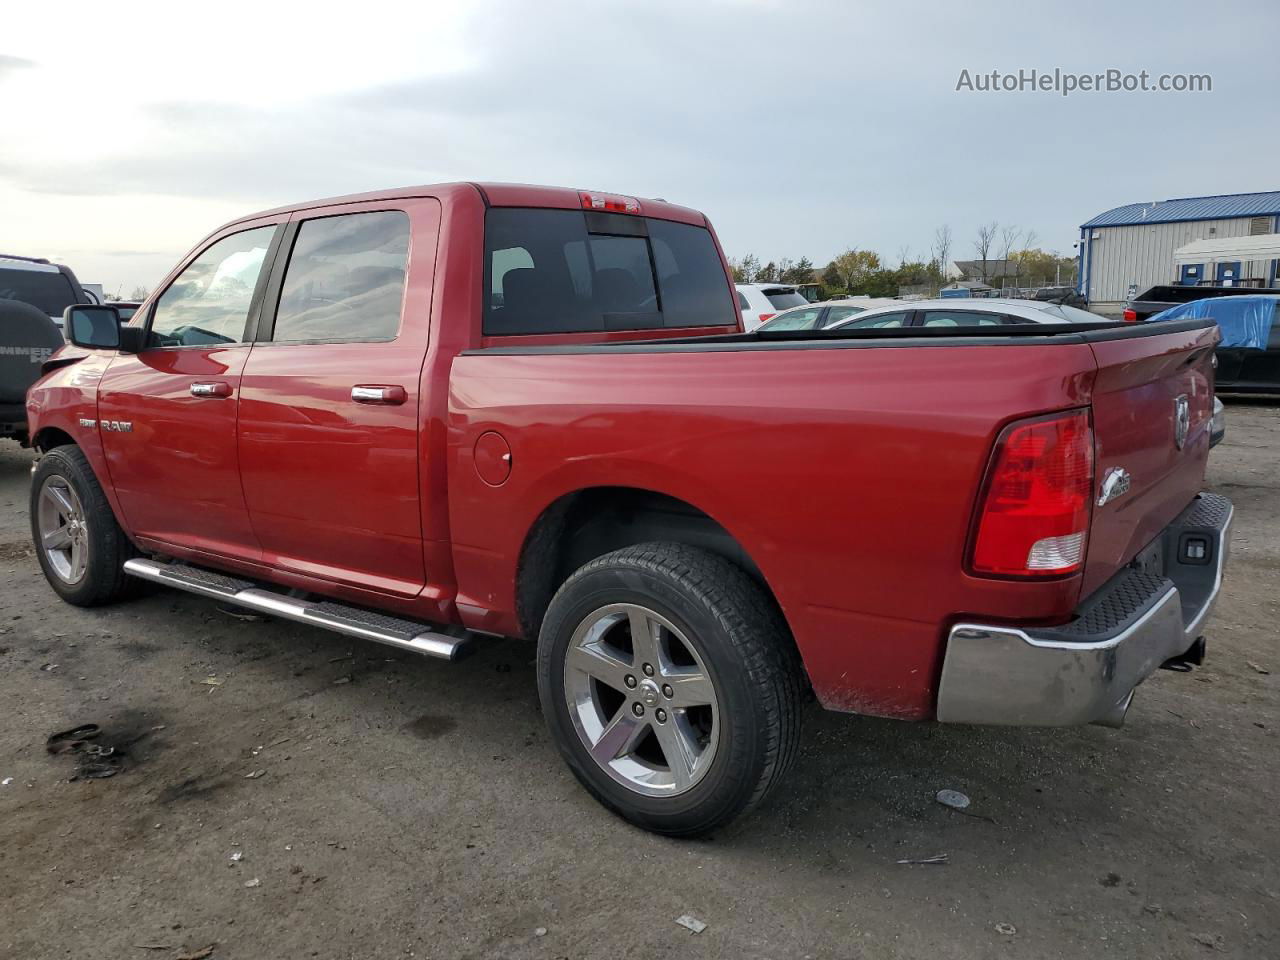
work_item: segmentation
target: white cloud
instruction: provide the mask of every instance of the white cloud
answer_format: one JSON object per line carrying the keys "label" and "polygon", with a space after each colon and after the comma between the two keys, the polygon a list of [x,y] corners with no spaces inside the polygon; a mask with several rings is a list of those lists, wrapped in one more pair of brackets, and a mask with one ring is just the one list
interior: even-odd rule
{"label": "white cloud", "polygon": [[[327,195],[445,179],[502,179],[584,186],[676,200],[708,211],[730,252],[825,259],[848,245],[923,253],[937,223],[953,224],[956,256],[967,255],[974,224],[993,218],[1033,228],[1046,245],[1069,250],[1078,223],[1114,204],[1177,195],[1277,188],[1272,163],[1280,135],[1258,119],[1280,76],[1268,31],[1237,32],[1231,45],[1203,45],[1194,3],[1043,5],[1007,2],[980,12],[943,0],[870,3],[500,2],[466,5],[369,1],[359,4],[291,5],[220,3],[214,7],[72,4],[60,14],[75,30],[52,30],[46,9],[25,4],[7,12],[0,67],[0,205],[6,250],[65,255],[85,281],[152,284],[179,255],[217,223],[258,208]],[[977,95],[954,92],[959,70],[1076,69],[1204,70],[1214,74],[1214,94],[1199,97]],[[1274,5],[1257,1],[1239,16],[1275,23]],[[1195,118],[1213,116],[1215,137]]]}

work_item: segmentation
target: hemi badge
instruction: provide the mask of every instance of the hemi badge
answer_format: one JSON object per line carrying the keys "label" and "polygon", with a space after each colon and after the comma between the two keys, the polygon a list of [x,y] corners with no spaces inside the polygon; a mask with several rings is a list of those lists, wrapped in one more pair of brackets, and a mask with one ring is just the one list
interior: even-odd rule
{"label": "hemi badge", "polygon": [[1096,502],[1099,507],[1103,506],[1127,493],[1131,486],[1131,477],[1123,467],[1114,467],[1107,470],[1104,476],[1099,497]]}

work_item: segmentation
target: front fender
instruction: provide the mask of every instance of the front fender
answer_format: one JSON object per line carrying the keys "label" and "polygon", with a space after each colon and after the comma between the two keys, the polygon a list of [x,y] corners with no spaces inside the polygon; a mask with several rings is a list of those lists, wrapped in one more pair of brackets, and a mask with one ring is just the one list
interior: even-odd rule
{"label": "front fender", "polygon": [[98,384],[115,354],[84,350],[84,356],[65,355],[65,349],[46,362],[46,372],[28,391],[26,402],[29,430],[33,445],[42,453],[61,443],[65,436],[82,449],[108,500],[117,521],[127,533],[129,528],[112,483],[98,424]]}

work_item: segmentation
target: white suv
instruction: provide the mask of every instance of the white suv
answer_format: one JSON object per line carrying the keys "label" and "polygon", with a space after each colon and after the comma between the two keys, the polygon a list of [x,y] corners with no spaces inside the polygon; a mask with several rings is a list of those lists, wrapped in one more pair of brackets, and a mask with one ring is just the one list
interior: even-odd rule
{"label": "white suv", "polygon": [[749,284],[741,283],[736,285],[739,308],[743,320],[744,330],[751,331],[780,311],[793,307],[806,305],[808,301],[800,294],[795,286],[781,283]]}

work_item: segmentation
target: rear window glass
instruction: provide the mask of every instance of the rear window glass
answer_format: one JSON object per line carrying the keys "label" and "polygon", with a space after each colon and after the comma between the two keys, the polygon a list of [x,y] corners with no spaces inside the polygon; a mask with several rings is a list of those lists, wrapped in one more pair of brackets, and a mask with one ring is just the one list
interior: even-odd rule
{"label": "rear window glass", "polygon": [[16,300],[32,305],[51,317],[61,317],[66,307],[79,301],[71,284],[64,274],[56,270],[31,270],[0,268],[0,299]]}
{"label": "rear window glass", "polygon": [[709,232],[701,227],[619,215],[609,216],[564,210],[496,208],[486,214],[485,305],[483,332],[490,335],[503,335],[729,325],[738,323],[723,266]]}
{"label": "rear window glass", "polygon": [[766,289],[762,292],[776,310],[781,310],[805,305],[809,302],[797,291],[783,289],[777,290]]}

